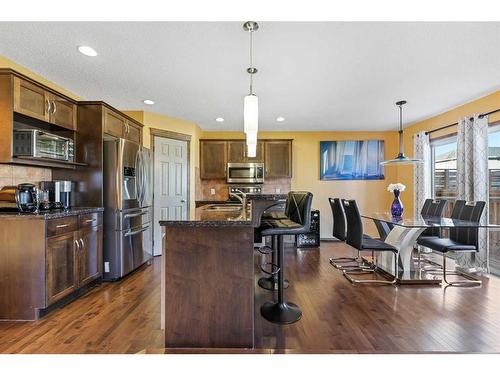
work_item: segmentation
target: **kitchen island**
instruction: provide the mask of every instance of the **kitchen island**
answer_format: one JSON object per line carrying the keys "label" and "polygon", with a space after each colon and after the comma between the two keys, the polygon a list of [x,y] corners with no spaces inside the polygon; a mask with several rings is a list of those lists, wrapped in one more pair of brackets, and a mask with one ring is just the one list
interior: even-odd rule
{"label": "kitchen island", "polygon": [[246,208],[236,204],[211,204],[196,208],[195,216],[192,220],[160,221],[164,235],[162,267],[162,320],[165,330],[165,348],[252,348],[254,344],[254,262],[253,242],[254,228],[258,223],[256,215],[260,216],[264,206],[270,207],[287,195],[248,195]]}

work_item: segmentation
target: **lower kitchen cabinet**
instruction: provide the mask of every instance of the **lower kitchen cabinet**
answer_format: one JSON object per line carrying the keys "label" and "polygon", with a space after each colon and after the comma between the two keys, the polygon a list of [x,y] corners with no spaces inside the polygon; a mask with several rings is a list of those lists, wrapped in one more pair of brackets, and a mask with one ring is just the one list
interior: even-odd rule
{"label": "lower kitchen cabinet", "polygon": [[102,275],[102,254],[103,234],[102,225],[92,227],[80,230],[79,232],[81,247],[77,250],[78,266],[78,285],[81,286],[85,285],[98,278]]}
{"label": "lower kitchen cabinet", "polygon": [[78,283],[76,275],[77,271],[75,236],[73,231],[65,234],[48,238],[46,244],[46,300],[47,306],[63,298],[77,289]]}

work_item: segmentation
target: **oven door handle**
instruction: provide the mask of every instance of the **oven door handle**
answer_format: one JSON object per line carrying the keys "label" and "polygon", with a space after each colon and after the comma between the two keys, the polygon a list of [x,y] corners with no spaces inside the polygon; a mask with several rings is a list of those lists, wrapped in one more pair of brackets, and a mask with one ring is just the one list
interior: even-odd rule
{"label": "oven door handle", "polygon": [[145,227],[135,231],[131,231],[125,234],[124,233],[124,237],[127,237],[132,236],[138,234],[142,232],[144,232],[149,229],[149,225],[148,227]]}
{"label": "oven door handle", "polygon": [[138,217],[139,216],[146,215],[147,213],[147,211],[144,211],[139,213],[133,214],[126,214],[124,217],[125,219],[130,218]]}

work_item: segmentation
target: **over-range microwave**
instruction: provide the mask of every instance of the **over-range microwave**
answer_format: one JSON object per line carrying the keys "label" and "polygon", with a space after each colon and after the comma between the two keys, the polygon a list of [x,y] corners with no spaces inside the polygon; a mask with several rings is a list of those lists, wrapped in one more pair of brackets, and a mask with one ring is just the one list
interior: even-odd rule
{"label": "over-range microwave", "polygon": [[264,182],[264,163],[227,163],[227,182],[229,183],[258,184]]}
{"label": "over-range microwave", "polygon": [[74,161],[74,141],[71,139],[48,133],[40,130],[32,129],[15,129],[13,132],[13,155],[18,156],[53,159],[65,161]]}

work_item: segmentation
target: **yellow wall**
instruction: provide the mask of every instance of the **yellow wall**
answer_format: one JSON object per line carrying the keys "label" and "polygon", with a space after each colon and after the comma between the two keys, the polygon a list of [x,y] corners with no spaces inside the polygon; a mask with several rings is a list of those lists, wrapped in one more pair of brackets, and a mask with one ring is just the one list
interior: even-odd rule
{"label": "yellow wall", "polygon": [[[404,129],[404,151],[407,156],[413,156],[413,135],[421,131],[426,131],[439,128],[443,126],[457,122],[460,118],[469,117],[475,114],[483,113],[498,109],[500,108],[500,91],[498,91],[470,102],[438,115],[412,125]],[[405,207],[406,214],[413,215],[413,166],[397,166],[397,177],[400,182],[406,185],[408,189],[402,196],[402,201]],[[430,139],[440,137],[456,132],[456,127],[452,127],[432,134]],[[496,113],[489,117],[490,124],[494,122],[500,121],[500,113]]]}
{"label": "yellow wall", "polygon": [[193,218],[195,210],[195,200],[196,182],[198,181],[199,171],[199,142],[201,130],[196,123],[151,112],[141,111],[123,111],[129,116],[144,124],[143,133],[143,145],[148,148],[151,148],[150,128],[154,128],[164,130],[190,135],[191,136],[190,159],[190,214]]}
{"label": "yellow wall", "polygon": [[48,80],[43,77],[24,67],[0,55],[0,68],[10,68],[15,70],[22,74],[26,75],[28,77],[41,83],[46,86],[63,94],[75,100],[83,100],[73,93],[58,85],[53,82]]}
{"label": "yellow wall", "polygon": [[[323,181],[319,180],[320,164],[320,141],[335,140],[351,140],[380,139],[385,141],[385,151],[386,157],[393,157],[394,152],[397,148],[397,132],[259,132],[258,137],[262,139],[293,139],[293,177],[291,183],[292,190],[306,190],[314,193],[313,208],[319,209],[321,213],[321,238],[327,238],[332,237],[332,216],[328,201],[328,197],[336,197],[356,199],[362,212],[368,212],[387,211],[391,201],[391,195],[386,190],[387,185],[392,182],[396,182],[396,169],[389,167],[385,168],[385,180],[370,181],[366,180],[352,181]],[[202,139],[233,139],[244,138],[244,134],[240,132],[202,132]],[[366,230],[372,234],[376,234],[374,227],[371,222],[366,222],[367,226]]]}

